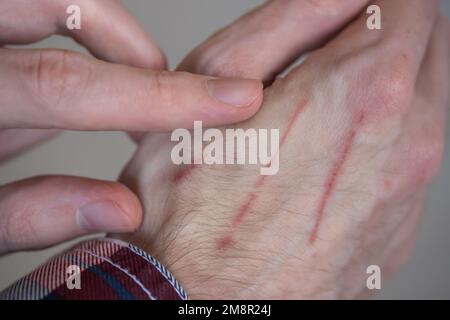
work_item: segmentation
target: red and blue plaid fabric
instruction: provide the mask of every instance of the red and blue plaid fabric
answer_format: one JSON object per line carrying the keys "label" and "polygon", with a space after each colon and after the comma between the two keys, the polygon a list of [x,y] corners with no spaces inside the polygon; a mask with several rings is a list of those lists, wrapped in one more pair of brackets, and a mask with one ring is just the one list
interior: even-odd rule
{"label": "red and blue plaid fabric", "polygon": [[[182,300],[187,299],[187,294],[170,272],[153,257],[137,247],[121,241],[105,238],[83,242],[64,253],[52,259],[31,273],[16,282],[0,293],[1,300],[70,299],[82,299],[127,300],[142,299],[157,300],[161,299]],[[71,288],[67,283],[69,275],[67,271],[70,266],[79,266],[80,288]]]}

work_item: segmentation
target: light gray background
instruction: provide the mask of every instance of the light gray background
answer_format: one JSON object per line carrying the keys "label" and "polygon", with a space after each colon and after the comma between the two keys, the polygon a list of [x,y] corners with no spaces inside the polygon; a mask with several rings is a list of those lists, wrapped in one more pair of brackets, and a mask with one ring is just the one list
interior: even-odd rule
{"label": "light gray background", "polygon": [[[415,253],[408,263],[389,284],[384,284],[378,297],[392,299],[403,298],[407,299],[424,298],[450,298],[450,143],[447,143],[447,151],[444,165],[440,174],[435,180],[430,190],[425,210],[420,236]],[[134,145],[121,133],[94,133],[66,132],[55,139],[19,157],[0,166],[0,184],[39,174],[70,174],[105,179],[115,179],[123,166],[133,153]],[[126,0],[125,4],[166,52],[172,67],[193,47],[219,28],[227,24],[247,10],[262,2],[261,0],[150,0]],[[55,248],[37,252],[19,253],[0,258],[0,290],[44,261],[67,244]],[[52,37],[36,45],[36,47],[60,47],[81,50],[78,46],[68,39],[57,37]],[[443,7],[450,16],[450,0],[444,0]]]}

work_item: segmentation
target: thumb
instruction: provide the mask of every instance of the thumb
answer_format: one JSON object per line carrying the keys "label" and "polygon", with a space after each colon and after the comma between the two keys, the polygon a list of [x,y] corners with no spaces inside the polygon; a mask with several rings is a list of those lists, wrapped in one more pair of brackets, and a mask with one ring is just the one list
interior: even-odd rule
{"label": "thumb", "polygon": [[140,204],[136,196],[120,183],[65,176],[47,176],[28,179],[0,187],[0,254],[21,250],[38,249],[59,243],[75,237],[97,232],[129,232],[135,230],[140,224],[142,212]]}

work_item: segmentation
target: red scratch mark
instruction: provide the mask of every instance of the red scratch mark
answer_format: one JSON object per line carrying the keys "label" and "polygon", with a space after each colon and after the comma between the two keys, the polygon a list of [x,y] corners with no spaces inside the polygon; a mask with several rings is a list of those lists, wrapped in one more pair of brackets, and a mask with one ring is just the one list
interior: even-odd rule
{"label": "red scratch mark", "polygon": [[176,183],[179,183],[184,180],[187,176],[189,176],[194,168],[196,168],[196,166],[195,164],[191,164],[181,169],[177,174],[174,179],[175,184]]}
{"label": "red scratch mark", "polygon": [[[248,195],[243,204],[242,204],[232,222],[232,229],[229,234],[222,238],[218,242],[218,246],[219,250],[224,250],[230,247],[233,242],[234,242],[233,237],[234,229],[240,225],[251,208],[256,201],[258,196],[254,190]],[[285,142],[295,123],[306,106],[309,100],[305,99],[299,103],[291,117],[288,122],[285,130],[280,140],[280,144],[279,148],[281,149]],[[256,182],[254,188],[257,189],[261,188],[265,184],[267,176],[260,176]]]}
{"label": "red scratch mark", "polygon": [[[267,176],[265,174],[264,176],[260,176],[260,177],[256,183],[255,182],[255,187],[258,188],[262,187],[265,184]],[[270,162],[269,165],[270,167]]]}
{"label": "red scratch mark", "polygon": [[233,226],[238,226],[243,220],[246,214],[249,210],[258,197],[256,193],[255,192],[251,192],[248,196],[246,200],[240,208],[238,212],[233,221]]}
{"label": "red scratch mark", "polygon": [[325,209],[335,187],[339,177],[341,175],[343,167],[351,152],[355,137],[360,126],[364,118],[364,114],[361,115],[354,125],[345,141],[343,148],[338,158],[332,167],[325,182],[325,186],[324,191],[319,203],[318,207],[316,211],[316,220],[313,228],[309,238],[309,243],[313,244],[317,238],[318,233],[321,222],[322,222]]}
{"label": "red scratch mark", "polygon": [[295,123],[306,106],[308,102],[305,98],[299,104],[293,114],[291,118],[290,118],[285,131],[280,141],[280,148],[285,142]]}
{"label": "red scratch mark", "polygon": [[230,247],[233,243],[234,242],[233,237],[231,234],[229,234],[219,240],[218,243],[218,249],[220,250],[224,250]]}

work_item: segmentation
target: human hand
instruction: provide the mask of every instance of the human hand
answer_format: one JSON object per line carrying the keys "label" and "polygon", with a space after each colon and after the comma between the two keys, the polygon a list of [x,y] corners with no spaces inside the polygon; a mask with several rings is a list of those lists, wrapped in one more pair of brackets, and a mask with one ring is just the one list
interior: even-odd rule
{"label": "human hand", "polygon": [[[377,0],[383,15],[383,28],[379,32],[366,29],[366,14],[362,15],[324,47],[311,53],[306,62],[266,89],[262,109],[255,117],[235,127],[246,128],[281,128],[280,170],[276,176],[260,176],[259,168],[252,166],[197,165],[193,168],[181,168],[172,164],[170,135],[148,135],[122,177],[122,181],[134,189],[143,202],[145,213],[144,223],[136,233],[120,237],[149,251],[170,270],[193,298],[353,298],[365,292],[368,265],[380,265],[384,279],[402,263],[412,248],[425,191],[430,178],[437,173],[441,160],[449,99],[450,68],[449,25],[444,18],[437,18],[437,1],[409,1],[407,7],[401,0]],[[257,33],[251,21],[264,21],[264,7],[214,36],[184,61],[181,66],[199,72],[268,78],[280,68],[270,63],[258,63],[258,56],[267,54],[264,45],[256,45],[263,36],[259,34],[246,48],[244,39]],[[222,45],[219,38],[226,43],[230,38],[237,39],[237,50],[232,44]],[[210,58],[210,53],[219,51],[225,59]],[[254,57],[255,68],[247,68],[248,57]]]}
{"label": "human hand", "polygon": [[[104,0],[17,0],[0,2],[0,45],[28,44],[54,34],[70,36],[91,52],[96,58],[69,51],[52,49],[24,49],[0,48],[0,159],[5,159],[55,133],[55,129],[144,131],[167,130],[178,127],[191,126],[193,119],[202,119],[213,126],[249,118],[258,109],[262,98],[262,84],[255,80],[219,79],[185,73],[161,71],[165,66],[165,59],[161,52],[133,18],[116,1]],[[0,187],[0,254],[11,251],[40,248],[87,233],[101,231],[118,232],[135,230],[141,219],[140,201],[125,187],[117,183],[65,176],[49,176],[25,180]],[[70,5],[77,5],[81,8],[82,18],[81,30],[67,30],[66,25],[66,8]]]}

